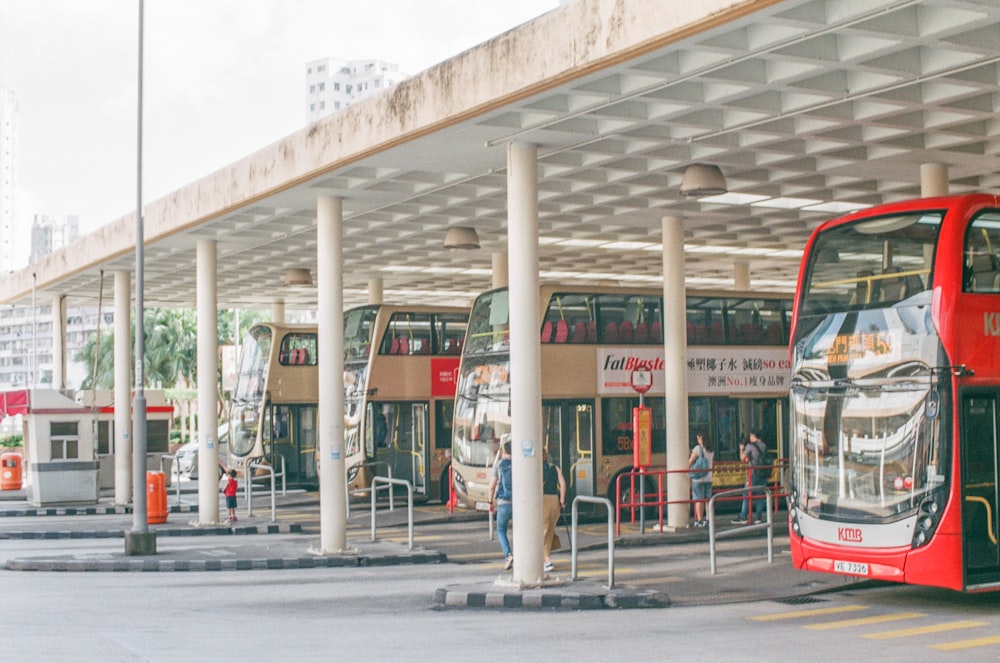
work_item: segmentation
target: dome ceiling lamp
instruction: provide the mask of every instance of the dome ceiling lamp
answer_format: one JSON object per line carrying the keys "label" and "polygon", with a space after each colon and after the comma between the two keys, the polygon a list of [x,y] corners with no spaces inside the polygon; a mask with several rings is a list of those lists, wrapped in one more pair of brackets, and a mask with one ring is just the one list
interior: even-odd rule
{"label": "dome ceiling lamp", "polygon": [[719,167],[715,165],[695,163],[688,166],[684,171],[680,188],[681,195],[695,197],[704,197],[724,194],[728,192],[726,181]]}

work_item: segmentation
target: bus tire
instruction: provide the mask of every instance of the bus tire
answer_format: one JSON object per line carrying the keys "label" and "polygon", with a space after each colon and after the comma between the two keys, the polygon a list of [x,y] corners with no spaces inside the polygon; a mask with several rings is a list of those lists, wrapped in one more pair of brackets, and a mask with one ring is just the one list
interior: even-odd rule
{"label": "bus tire", "polygon": [[442,504],[447,505],[450,499],[450,487],[451,465],[450,463],[444,467],[439,478],[439,497]]}

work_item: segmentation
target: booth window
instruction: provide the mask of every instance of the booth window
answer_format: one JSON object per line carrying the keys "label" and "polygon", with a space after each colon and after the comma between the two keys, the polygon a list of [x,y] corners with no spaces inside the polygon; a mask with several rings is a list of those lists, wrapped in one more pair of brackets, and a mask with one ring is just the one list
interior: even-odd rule
{"label": "booth window", "polygon": [[79,458],[79,424],[76,420],[69,422],[51,422],[50,427],[51,460],[73,460]]}
{"label": "booth window", "polygon": [[147,428],[147,453],[167,453],[169,450],[169,421],[165,420],[147,420],[146,424]]}

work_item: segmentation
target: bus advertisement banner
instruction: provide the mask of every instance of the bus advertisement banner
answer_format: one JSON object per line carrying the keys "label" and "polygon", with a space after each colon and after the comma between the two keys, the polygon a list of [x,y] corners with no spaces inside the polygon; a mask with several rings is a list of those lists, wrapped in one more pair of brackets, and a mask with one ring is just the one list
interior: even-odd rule
{"label": "bus advertisement banner", "polygon": [[460,359],[457,357],[436,357],[431,359],[431,393],[432,397],[454,397],[457,385]]}
{"label": "bus advertisement banner", "polygon": [[[790,362],[787,349],[782,348],[732,347],[694,348],[688,347],[688,391],[693,394],[727,394],[737,390],[741,393],[764,393],[787,392],[790,382]],[[598,392],[603,395],[634,395],[630,374],[636,370],[650,370],[653,375],[652,393],[663,393],[665,388],[663,349],[617,348],[599,348],[598,352]]]}

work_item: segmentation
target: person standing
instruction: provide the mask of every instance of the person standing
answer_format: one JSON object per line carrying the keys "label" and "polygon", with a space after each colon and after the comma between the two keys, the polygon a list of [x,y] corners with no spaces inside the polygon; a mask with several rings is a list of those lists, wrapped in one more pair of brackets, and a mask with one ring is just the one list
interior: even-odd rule
{"label": "person standing", "polygon": [[705,433],[699,431],[696,435],[696,443],[689,458],[689,468],[693,470],[691,474],[691,487],[694,506],[694,527],[705,527],[708,523],[705,516],[706,506],[706,501],[711,498],[712,490],[712,466],[714,455],[714,445],[710,437]]}
{"label": "person standing", "polygon": [[237,474],[235,469],[228,470],[228,477],[224,489],[224,493],[227,510],[227,522],[233,522],[237,520],[236,512],[237,502],[237,492],[238,486],[236,478]]}
{"label": "person standing", "polygon": [[511,546],[508,538],[507,531],[512,518],[512,509],[511,444],[509,435],[505,434],[501,442],[501,458],[493,465],[488,492],[490,511],[496,513],[496,528],[498,537],[504,557],[504,570],[508,570],[512,567],[513,559]]}
{"label": "person standing", "polygon": [[[749,433],[747,440],[741,447],[741,458],[748,466],[748,480],[746,484],[750,488],[767,485],[767,477],[770,473],[769,469],[765,472],[757,467],[761,465],[761,459],[767,450],[758,430],[754,430]],[[764,491],[756,490],[744,497],[739,518],[731,522],[735,524],[751,524],[749,506],[752,498],[753,504],[753,519],[758,522],[762,521],[766,506],[765,501],[767,497],[766,487]]]}
{"label": "person standing", "polygon": [[557,538],[556,528],[560,514],[565,507],[566,489],[566,483],[560,468],[549,461],[547,449],[543,454],[543,532],[542,536],[544,551],[544,571],[549,572],[553,570],[554,566],[551,560],[551,551]]}

